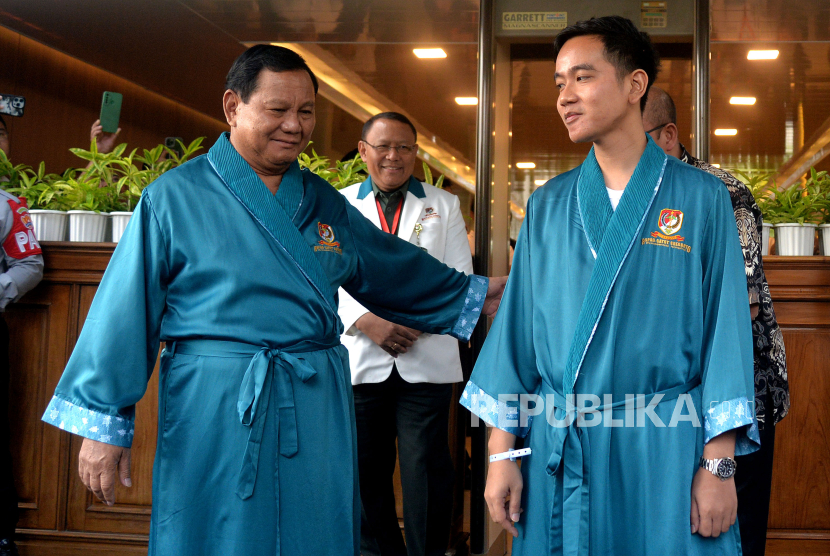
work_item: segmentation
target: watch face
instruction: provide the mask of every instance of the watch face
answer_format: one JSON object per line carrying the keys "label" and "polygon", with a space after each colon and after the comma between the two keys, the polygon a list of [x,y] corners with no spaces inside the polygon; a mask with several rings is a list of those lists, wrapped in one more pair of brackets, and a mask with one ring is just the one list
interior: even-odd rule
{"label": "watch face", "polygon": [[730,458],[724,458],[720,460],[717,469],[717,475],[720,477],[725,479],[730,477],[734,474],[736,467],[734,460]]}

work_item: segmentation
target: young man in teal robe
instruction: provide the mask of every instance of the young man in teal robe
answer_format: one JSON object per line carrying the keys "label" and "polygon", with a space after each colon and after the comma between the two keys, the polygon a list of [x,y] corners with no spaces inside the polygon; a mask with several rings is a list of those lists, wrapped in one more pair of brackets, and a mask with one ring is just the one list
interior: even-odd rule
{"label": "young man in teal robe", "polygon": [[494,427],[490,437],[490,454],[507,452],[521,436],[531,452],[519,466],[508,458],[490,463],[485,495],[492,518],[515,535],[512,554],[569,556],[739,554],[734,478],[729,478],[733,456],[758,448],[752,408],[752,344],[742,257],[728,193],[717,179],[665,155],[642,130],[641,110],[660,63],[648,37],[625,18],[609,17],[581,22],[563,31],[555,41],[558,108],[572,141],[594,143],[583,165],[550,181],[531,196],[502,305],[460,401]]}
{"label": "young man in teal robe", "polygon": [[421,330],[468,338],[485,301],[488,279],[453,271],[421,250],[376,229],[333,188],[315,175],[299,169],[296,158],[307,144],[314,125],[315,77],[297,54],[282,48],[262,44],[245,51],[230,70],[223,105],[232,132],[223,134],[207,154],[166,174],[146,189],[103,278],[74,351],[43,420],[85,438],[79,459],[81,480],[101,499],[112,505],[116,480],[130,487],[129,460],[135,405],[144,393],[161,341],[167,342],[160,365],[158,444],[153,475],[153,503],[149,553],[157,556],[358,554],[359,518],[354,412],[347,352],[338,340],[343,328],[337,313],[337,290],[341,286],[382,318]]}

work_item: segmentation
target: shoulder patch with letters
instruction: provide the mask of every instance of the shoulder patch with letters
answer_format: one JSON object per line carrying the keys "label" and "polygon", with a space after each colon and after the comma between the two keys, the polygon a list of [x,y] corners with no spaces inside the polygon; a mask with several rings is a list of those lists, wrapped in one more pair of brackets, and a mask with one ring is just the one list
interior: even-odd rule
{"label": "shoulder patch with letters", "polygon": [[11,257],[17,259],[21,259],[36,255],[43,254],[34,232],[34,227],[28,210],[27,203],[25,198],[20,198],[20,204],[10,199],[7,201],[12,212],[13,224],[11,230],[3,244],[3,248],[6,254]]}

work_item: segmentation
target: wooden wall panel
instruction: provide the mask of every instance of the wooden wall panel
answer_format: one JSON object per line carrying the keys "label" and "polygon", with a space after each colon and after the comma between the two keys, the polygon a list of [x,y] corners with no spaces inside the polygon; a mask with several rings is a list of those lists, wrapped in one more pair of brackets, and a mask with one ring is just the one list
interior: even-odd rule
{"label": "wooden wall panel", "polygon": [[111,508],[95,501],[81,483],[77,473],[77,456],[81,443],[80,438],[42,423],[40,417],[52,395],[79,334],[95,292],[114,248],[114,244],[44,243],[45,279],[5,313],[12,335],[12,415],[20,413],[20,424],[13,436],[13,448],[21,497],[22,516],[18,526],[20,553],[24,556],[89,556],[146,554],[151,504],[152,465],[155,449],[157,378],[151,379],[146,396],[137,406],[137,427],[134,443],[133,486],[130,490],[119,486],[117,493],[119,504]]}
{"label": "wooden wall panel", "polygon": [[[111,507],[101,502],[83,485],[77,473],[70,473],[66,524],[68,531],[111,533],[124,533],[138,535],[148,535],[152,501],[152,470],[157,438],[158,368],[157,363],[145,394],[136,407],[136,428],[131,451],[131,478],[133,487],[127,488],[118,483],[116,487],[116,505]],[[79,300],[78,321],[79,334],[97,290],[97,285],[78,285]],[[70,440],[70,463],[76,466],[83,439],[73,435]]]}
{"label": "wooden wall panel", "polygon": [[790,413],[776,426],[775,453],[767,548],[767,554],[771,556],[830,554],[830,426],[830,305],[830,257],[767,257],[764,262],[778,320],[784,334],[791,401]]}
{"label": "wooden wall panel", "polygon": [[64,366],[67,350],[67,324],[69,315],[69,286],[49,285],[32,292],[19,302],[10,306],[4,315],[10,330],[10,358],[11,372],[10,395],[10,415],[14,416],[11,431],[11,439],[16,481],[21,511],[19,527],[56,528],[59,520],[60,485],[62,481],[61,434],[58,429],[44,424],[40,418],[51,397]]}
{"label": "wooden wall panel", "polygon": [[769,523],[771,528],[792,529],[826,530],[830,541],[830,451],[830,366],[830,328],[824,329],[784,329],[784,336],[788,362],[791,403],[790,414],[776,427],[775,454],[775,466]]}
{"label": "wooden wall panel", "polygon": [[[4,57],[4,71],[0,72],[0,93],[24,95],[27,102],[24,117],[5,117],[11,136],[11,158],[13,162],[34,165],[46,161],[47,171],[60,173],[68,167],[84,166],[83,162],[68,151],[70,147],[90,148],[89,132],[91,125],[98,117],[102,95],[105,90],[120,92],[124,96],[121,113],[119,142],[127,142],[130,148],[153,148],[169,136],[181,137],[188,142],[199,136],[206,136],[206,147],[211,146],[220,133],[228,129],[225,122],[192,109],[179,102],[150,91],[132,82],[30,39],[5,27],[0,27],[0,49]],[[221,109],[221,96],[216,96],[216,106]]]}
{"label": "wooden wall panel", "polygon": [[787,538],[781,539],[769,539],[766,546],[766,554],[777,556],[817,556],[830,554],[830,540],[817,540],[791,539]]}
{"label": "wooden wall panel", "polygon": [[[164,0],[121,1],[81,0],[62,1],[46,0],[6,0],[0,4],[0,23],[39,42],[110,72],[117,74],[147,89],[183,103],[198,111],[223,120],[222,108],[215,101],[222,96],[225,76],[233,61],[246,48],[233,36],[223,31],[183,2]],[[4,56],[3,63],[15,63],[14,59]]]}

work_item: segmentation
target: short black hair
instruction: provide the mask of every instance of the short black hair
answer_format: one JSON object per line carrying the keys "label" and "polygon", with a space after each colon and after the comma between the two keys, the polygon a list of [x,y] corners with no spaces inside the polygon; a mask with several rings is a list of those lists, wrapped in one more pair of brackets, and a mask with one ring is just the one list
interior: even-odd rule
{"label": "short black hair", "polygon": [[582,36],[595,36],[603,43],[605,58],[616,67],[620,79],[641,68],[648,76],[646,92],[641,99],[641,112],[645,109],[649,89],[656,79],[660,66],[659,56],[648,34],[637,29],[633,22],[620,16],[607,16],[578,22],[562,30],[554,40],[554,60],[556,60],[561,49],[568,40]]}
{"label": "short black hair", "polygon": [[265,69],[276,72],[303,70],[309,74],[313,84],[315,95],[318,91],[318,82],[316,77],[302,57],[292,50],[282,47],[266,44],[259,44],[248,49],[235,60],[226,78],[225,88],[233,91],[240,97],[243,102],[247,103],[251,95],[255,92],[261,71]]}
{"label": "short black hair", "polygon": [[2,127],[8,131],[8,128],[6,123],[2,116],[0,114],[0,124],[2,124]]}
{"label": "short black hair", "polygon": [[365,141],[366,137],[376,121],[384,119],[389,120],[393,120],[409,126],[412,131],[416,141],[417,141],[417,132],[415,127],[409,119],[404,115],[400,113],[391,111],[377,114],[368,119],[365,123],[362,130],[361,140]]}
{"label": "short black hair", "polygon": [[[677,125],[676,107],[670,95],[664,90],[656,86],[651,89],[647,109],[647,113],[651,122],[657,125],[665,125],[669,123]],[[647,116],[644,111],[644,118]]]}

